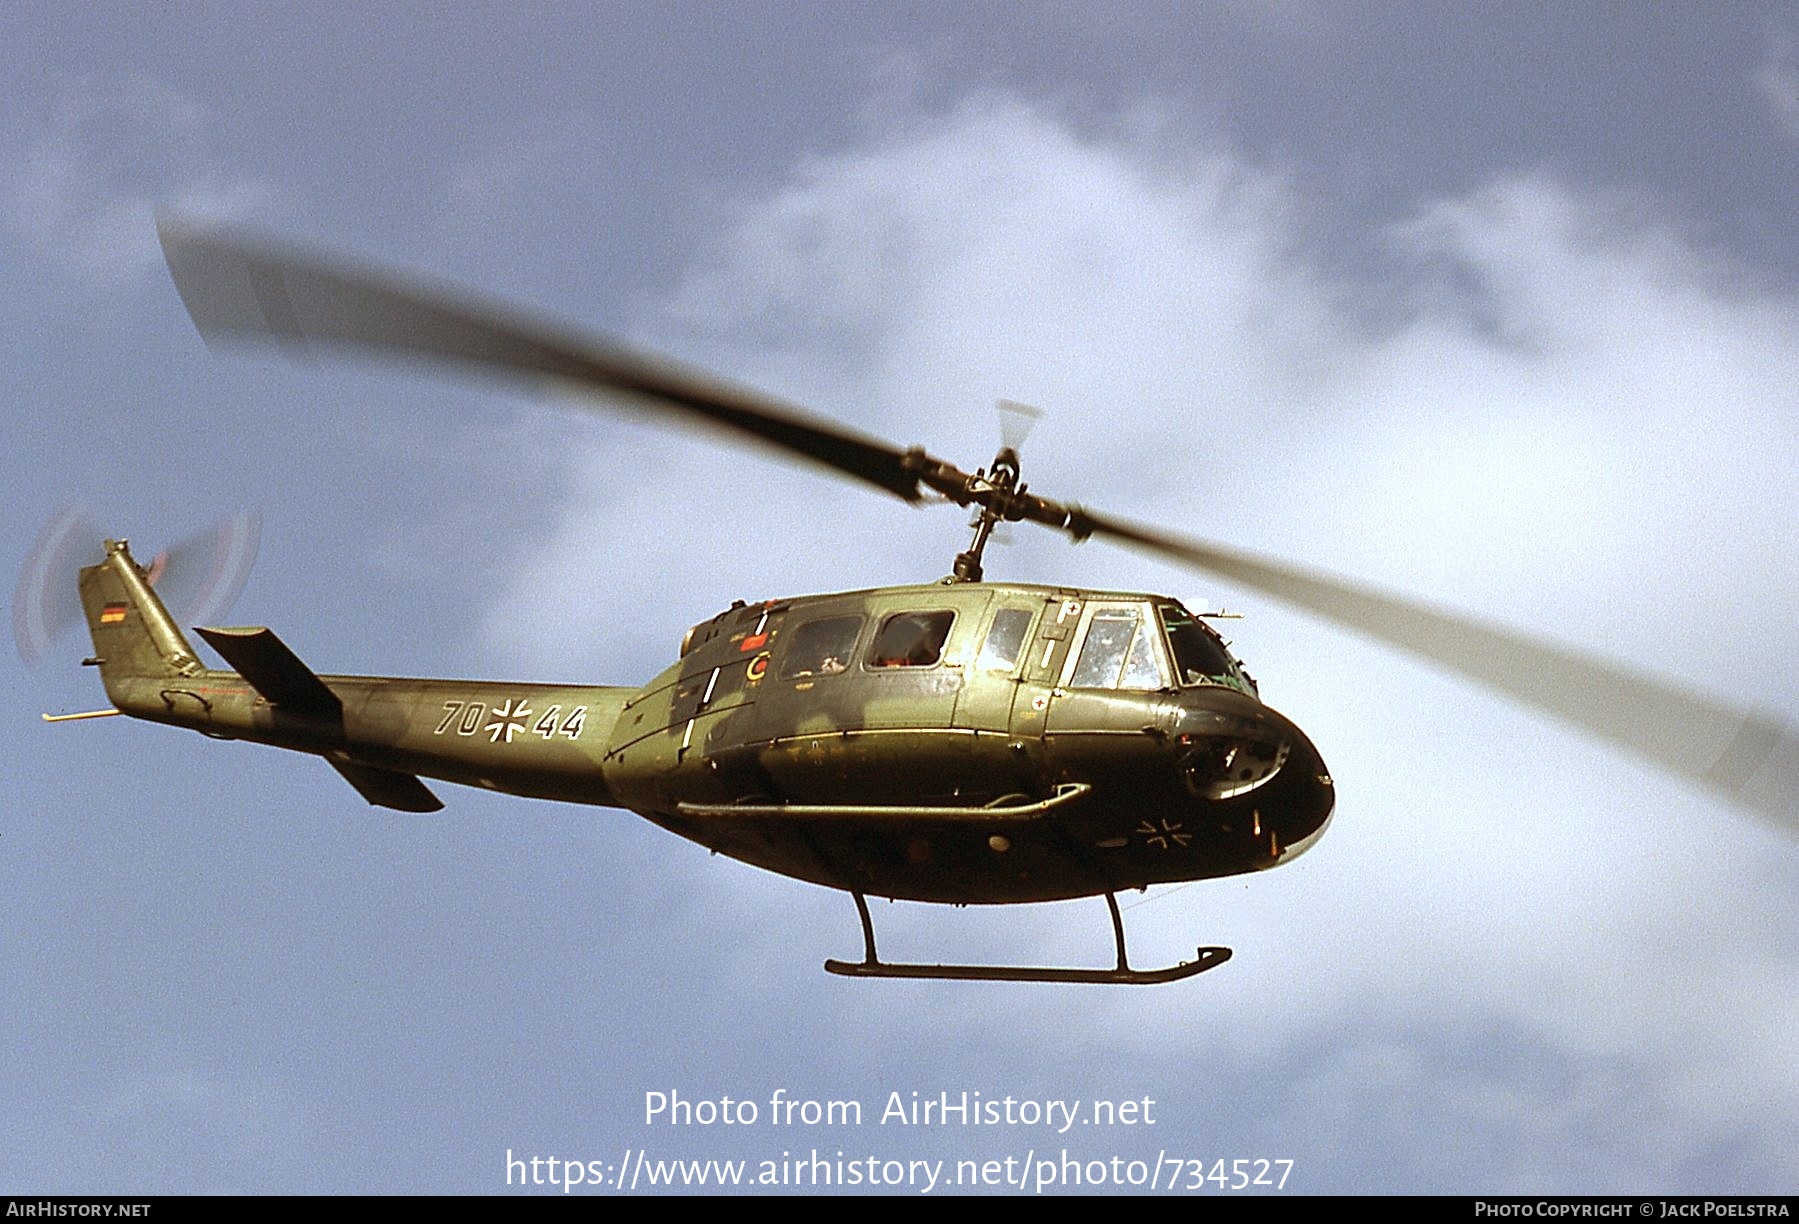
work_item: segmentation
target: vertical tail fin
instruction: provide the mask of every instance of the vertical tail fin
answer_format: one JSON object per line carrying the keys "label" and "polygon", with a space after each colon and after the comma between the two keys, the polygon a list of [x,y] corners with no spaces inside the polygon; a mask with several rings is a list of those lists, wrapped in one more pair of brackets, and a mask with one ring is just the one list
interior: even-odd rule
{"label": "vertical tail fin", "polygon": [[206,671],[132,556],[125,541],[106,540],[106,560],[80,571],[79,585],[83,609],[95,647],[96,659],[109,696],[118,702],[117,682],[127,678],[193,676]]}

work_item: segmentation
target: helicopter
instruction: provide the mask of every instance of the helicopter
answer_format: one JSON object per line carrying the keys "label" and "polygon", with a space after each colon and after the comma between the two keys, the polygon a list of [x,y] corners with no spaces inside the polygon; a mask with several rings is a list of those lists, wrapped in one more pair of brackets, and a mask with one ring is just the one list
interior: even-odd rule
{"label": "helicopter", "polygon": [[[1640,755],[1780,822],[1799,812],[1799,757],[1781,723],[1531,638],[1327,575],[1131,522],[1031,492],[1012,444],[971,473],[916,447],[898,448],[743,388],[471,298],[218,228],[162,218],[158,236],[181,299],[207,344],[268,341],[294,352],[339,347],[436,361],[621,399],[756,442],[913,503],[933,500],[973,510],[972,539],[939,582],[736,603],[686,631],[674,662],[639,687],[317,675],[266,626],[195,629],[229,669],[206,667],[122,539],[79,573],[80,598],[111,709],[66,718],[118,714],[321,756],[370,804],[412,813],[442,808],[425,778],[526,797],[627,809],[718,854],[852,895],[863,931],[863,958],[825,961],[827,971],[846,976],[1152,985],[1180,980],[1222,965],[1232,950],[1200,946],[1193,960],[1152,970],[1130,966],[1117,893],[1267,870],[1305,853],[1329,826],[1336,786],[1317,748],[1293,720],[1274,710],[1206,617],[1161,594],[987,580],[983,552],[1000,523],[1035,522],[1079,540],[1104,538],[1212,573],[1398,646]],[[868,896],[958,905],[1106,898],[1118,958],[1111,968],[899,963],[878,956]]]}

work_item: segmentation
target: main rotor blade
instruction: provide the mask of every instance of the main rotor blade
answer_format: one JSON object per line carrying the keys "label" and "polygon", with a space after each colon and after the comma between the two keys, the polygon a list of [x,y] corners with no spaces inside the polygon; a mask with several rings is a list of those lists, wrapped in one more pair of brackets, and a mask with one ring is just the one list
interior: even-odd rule
{"label": "main rotor blade", "polygon": [[[907,451],[815,419],[786,404],[596,338],[582,337],[438,290],[280,249],[267,242],[163,219],[158,228],[169,269],[193,320],[206,341],[269,340],[303,351],[310,342],[473,365],[496,372],[632,397],[751,437],[914,502],[921,500],[921,484],[963,505],[979,500],[979,479],[917,451]],[[1098,515],[1031,494],[1007,497],[1007,519],[1022,518],[1066,529],[1077,537],[1104,535],[1241,583],[1417,655],[1646,758],[1790,829],[1799,829],[1799,739],[1775,716],[1737,709],[1598,660],[1340,579]]]}
{"label": "main rotor blade", "polygon": [[1077,510],[1069,528],[1077,534],[1103,535],[1180,561],[1277,598],[1419,656],[1524,704],[1558,717],[1598,737],[1629,750],[1679,776],[1702,785],[1792,831],[1799,831],[1799,740],[1777,715],[1739,709],[1578,653],[1354,583],[1208,543],[1188,539]]}
{"label": "main rotor blade", "polygon": [[751,436],[777,448],[824,465],[913,502],[920,500],[919,480],[902,449],[814,419],[788,405],[597,338],[578,336],[490,305],[459,299],[444,291],[410,285],[396,277],[292,252],[261,240],[163,218],[157,225],[167,264],[187,309],[206,342],[264,339],[304,351],[308,343],[340,344],[371,351],[470,364],[498,372],[630,396]]}

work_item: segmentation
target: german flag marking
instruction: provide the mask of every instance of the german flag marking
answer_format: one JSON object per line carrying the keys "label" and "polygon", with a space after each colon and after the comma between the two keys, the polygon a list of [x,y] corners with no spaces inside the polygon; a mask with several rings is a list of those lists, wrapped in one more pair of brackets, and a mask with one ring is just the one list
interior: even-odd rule
{"label": "german flag marking", "polygon": [[106,604],[102,609],[99,620],[102,625],[122,623],[126,619],[127,604],[121,602]]}

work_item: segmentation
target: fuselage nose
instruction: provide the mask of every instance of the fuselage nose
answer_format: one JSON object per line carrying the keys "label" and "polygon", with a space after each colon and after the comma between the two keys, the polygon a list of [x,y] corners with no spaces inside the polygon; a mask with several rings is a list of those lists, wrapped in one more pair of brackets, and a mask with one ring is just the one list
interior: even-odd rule
{"label": "fuselage nose", "polygon": [[1245,809],[1256,836],[1267,838],[1271,860],[1285,861],[1316,843],[1334,811],[1334,784],[1315,746],[1292,720],[1246,694],[1222,687],[1190,690],[1182,694],[1181,709],[1173,740],[1182,781],[1193,797],[1217,812]]}

